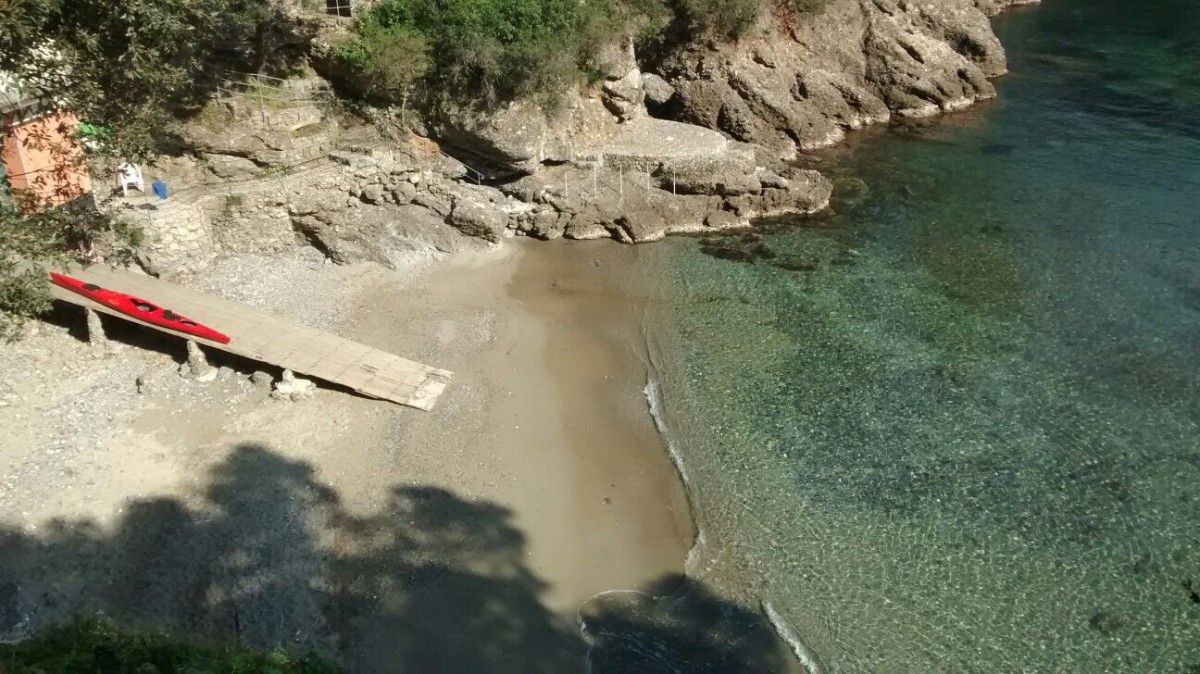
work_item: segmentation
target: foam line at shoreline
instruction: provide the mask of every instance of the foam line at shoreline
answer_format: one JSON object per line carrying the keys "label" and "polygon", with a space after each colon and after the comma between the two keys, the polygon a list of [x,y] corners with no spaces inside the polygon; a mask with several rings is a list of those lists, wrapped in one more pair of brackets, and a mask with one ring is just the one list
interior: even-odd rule
{"label": "foam line at shoreline", "polygon": [[812,652],[790,626],[774,608],[768,600],[764,600],[761,604],[762,609],[776,633],[788,645],[792,652],[809,674],[824,674],[825,670]]}
{"label": "foam line at shoreline", "polygon": [[[692,579],[700,577],[703,551],[707,545],[706,530],[697,501],[697,497],[677,441],[666,422],[665,401],[656,351],[643,325],[644,346],[647,357],[647,382],[644,390],[649,412],[683,484],[695,533],[694,541],[688,552],[684,567],[685,574]],[[787,646],[808,674],[825,674],[825,670],[815,655],[775,609],[767,599],[762,599],[760,606],[776,634]]]}

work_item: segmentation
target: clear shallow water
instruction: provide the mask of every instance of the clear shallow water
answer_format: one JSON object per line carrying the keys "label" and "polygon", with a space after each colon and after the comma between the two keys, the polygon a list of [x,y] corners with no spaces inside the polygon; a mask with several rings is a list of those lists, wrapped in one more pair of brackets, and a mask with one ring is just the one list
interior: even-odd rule
{"label": "clear shallow water", "polygon": [[[776,229],[760,242],[675,240],[658,247],[655,285],[664,302],[648,317],[663,386],[665,414],[697,496],[708,542],[697,574],[751,598],[765,599],[828,671],[1077,671],[1200,672],[1200,352],[1200,6],[1192,0],[1168,0],[1134,9],[1116,1],[1051,0],[998,21],[1014,73],[1001,82],[1000,101],[963,115],[864,139],[852,154],[831,155],[822,166],[840,185],[834,214]],[[770,251],[753,264],[722,259],[760,246]]]}

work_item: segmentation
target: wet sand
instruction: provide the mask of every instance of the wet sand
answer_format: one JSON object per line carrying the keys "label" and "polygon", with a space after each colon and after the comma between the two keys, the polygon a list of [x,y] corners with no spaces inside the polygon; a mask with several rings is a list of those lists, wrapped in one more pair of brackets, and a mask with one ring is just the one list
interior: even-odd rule
{"label": "wet sand", "polygon": [[[438,269],[425,283],[421,294],[403,301],[428,320],[427,358],[457,374],[440,407],[429,415],[406,415],[401,433],[406,478],[447,487],[469,498],[488,499],[513,510],[515,525],[527,535],[530,570],[549,584],[544,600],[554,611],[571,611],[592,595],[606,590],[637,588],[668,573],[680,573],[693,534],[684,491],[650,417],[644,393],[647,375],[639,328],[640,303],[622,288],[620,266],[633,263],[634,250],[608,242],[581,245],[518,241],[503,249],[457,260]],[[363,322],[379,326],[377,315]]]}

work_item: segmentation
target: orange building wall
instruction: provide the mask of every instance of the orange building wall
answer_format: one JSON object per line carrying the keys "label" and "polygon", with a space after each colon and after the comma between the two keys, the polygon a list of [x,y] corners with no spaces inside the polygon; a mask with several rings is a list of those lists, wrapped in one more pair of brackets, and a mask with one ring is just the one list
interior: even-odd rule
{"label": "orange building wall", "polygon": [[14,196],[35,207],[60,205],[73,200],[91,191],[91,181],[85,165],[81,163],[82,149],[76,136],[77,120],[71,113],[57,113],[17,123],[6,135],[2,156]]}

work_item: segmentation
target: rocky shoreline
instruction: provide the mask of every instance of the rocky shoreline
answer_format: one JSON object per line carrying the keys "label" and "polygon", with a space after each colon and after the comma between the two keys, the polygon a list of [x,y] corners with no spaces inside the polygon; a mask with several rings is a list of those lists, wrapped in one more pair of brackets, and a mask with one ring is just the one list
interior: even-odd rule
{"label": "rocky shoreline", "polygon": [[264,106],[250,97],[232,96],[215,102],[189,126],[185,152],[151,169],[174,186],[170,201],[115,200],[145,232],[140,263],[153,275],[201,274],[219,253],[268,254],[310,244],[335,263],[370,261],[397,268],[413,257],[452,253],[519,235],[548,239],[612,238],[627,243],[651,242],[675,233],[710,233],[751,227],[757,217],[822,211],[828,204],[833,186],[823,175],[791,165],[799,153],[841,142],[847,131],[904,117],[920,117],[958,110],[996,94],[989,79],[1006,73],[1005,55],[989,24],[990,15],[1029,0],[832,0],[803,26],[764,16],[759,31],[733,44],[699,43],[664,55],[638,54],[631,43],[612,48],[604,80],[595,87],[570,94],[553,113],[521,102],[489,115],[448,114],[411,134],[337,115],[326,103],[328,84],[315,74],[285,84],[292,103]]}
{"label": "rocky shoreline", "polygon": [[674,95],[651,103],[656,113],[721,131],[731,137],[777,150],[786,156],[839,143],[847,131],[900,118],[926,117],[959,110],[996,95],[990,79],[1007,73],[1005,52],[991,28],[989,17],[1009,7],[1039,0],[833,0],[804,25],[781,25],[766,34],[734,45],[705,44],[671,54],[656,65],[658,73],[673,85]]}

